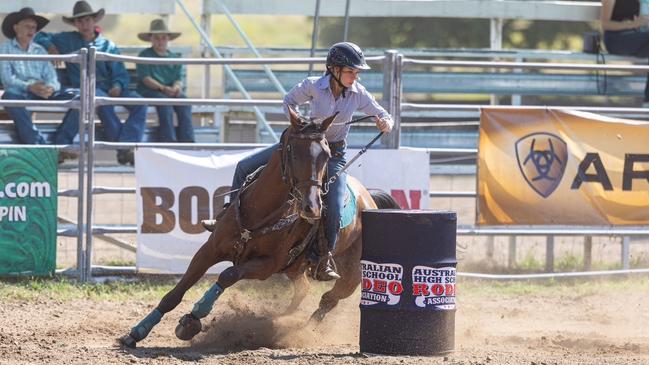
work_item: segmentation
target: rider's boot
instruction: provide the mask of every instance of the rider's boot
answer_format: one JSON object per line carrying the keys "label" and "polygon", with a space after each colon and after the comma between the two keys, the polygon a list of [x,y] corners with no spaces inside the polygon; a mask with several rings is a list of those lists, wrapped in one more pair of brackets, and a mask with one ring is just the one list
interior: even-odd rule
{"label": "rider's boot", "polygon": [[214,219],[205,220],[201,220],[201,224],[207,231],[212,232],[213,232],[216,227],[216,224],[221,220],[230,204],[231,203],[225,203],[222,210],[214,217]]}
{"label": "rider's boot", "polygon": [[340,275],[336,271],[336,266],[333,257],[332,253],[330,251],[321,257],[316,270],[315,278],[320,281],[327,281],[341,279]]}

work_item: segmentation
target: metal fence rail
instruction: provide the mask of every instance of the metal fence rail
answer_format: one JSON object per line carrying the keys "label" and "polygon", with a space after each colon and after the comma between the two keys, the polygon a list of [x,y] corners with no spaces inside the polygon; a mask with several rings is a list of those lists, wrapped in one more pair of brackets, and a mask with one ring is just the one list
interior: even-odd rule
{"label": "metal fence rail", "polygon": [[[210,149],[255,148],[266,144],[205,144],[121,143],[97,142],[94,138],[94,110],[97,105],[203,105],[233,107],[282,107],[282,100],[186,99],[147,99],[95,97],[96,72],[95,67],[97,61],[116,61],[157,64],[228,65],[312,64],[325,61],[323,57],[293,58],[236,58],[220,59],[204,58],[170,59],[144,58],[98,53],[92,48],[75,55],[34,56],[0,55],[0,60],[55,60],[79,63],[81,71],[81,95],[79,100],[65,101],[0,101],[0,106],[36,106],[74,108],[80,109],[80,153],[78,169],[79,179],[78,190],[61,191],[60,196],[76,197],[78,201],[78,214],[76,228],[65,227],[58,230],[59,234],[77,237],[77,272],[80,280],[85,281],[91,277],[92,264],[93,236],[115,233],[136,233],[136,226],[109,226],[93,224],[93,195],[98,194],[134,194],[135,188],[98,187],[93,184],[95,150],[144,146],[151,147],[187,149]],[[368,61],[383,63],[383,103],[395,118],[397,132],[400,126],[400,115],[402,111],[431,110],[477,113],[483,105],[443,105],[407,103],[403,102],[401,81],[404,67],[411,65],[425,65],[439,67],[468,67],[472,68],[557,69],[580,71],[609,71],[637,73],[649,71],[649,66],[505,62],[488,62],[421,60],[406,58],[395,51],[387,51],[383,56],[369,57]],[[625,270],[629,264],[629,245],[631,236],[649,236],[649,227],[581,227],[567,226],[545,227],[487,227],[459,226],[458,235],[507,236],[511,237],[534,235],[547,237],[548,264],[554,248],[554,236],[622,236],[622,263]],[[443,156],[431,162],[450,162],[475,158],[477,149],[442,149],[428,148],[428,152],[433,156]],[[598,112],[608,114],[637,115],[644,116],[649,110],[640,108],[562,107],[556,108]],[[428,195],[432,198],[475,198],[476,193],[469,191],[431,191]],[[393,133],[390,140],[384,141],[384,147],[399,148],[399,133]],[[73,146],[61,146],[65,148],[77,149]],[[500,106],[507,109],[513,106]]]}

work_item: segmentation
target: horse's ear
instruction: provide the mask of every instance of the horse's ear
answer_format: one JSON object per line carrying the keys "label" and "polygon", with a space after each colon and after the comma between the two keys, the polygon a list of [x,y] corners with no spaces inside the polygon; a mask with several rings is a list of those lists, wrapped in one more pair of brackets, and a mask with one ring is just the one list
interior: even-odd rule
{"label": "horse's ear", "polygon": [[291,125],[295,127],[296,126],[301,123],[298,115],[296,111],[290,106],[287,106],[288,111],[289,113],[289,117]]}
{"label": "horse's ear", "polygon": [[325,131],[329,128],[333,121],[335,119],[339,112],[336,112],[335,114],[331,116],[324,120],[320,129],[323,133]]}

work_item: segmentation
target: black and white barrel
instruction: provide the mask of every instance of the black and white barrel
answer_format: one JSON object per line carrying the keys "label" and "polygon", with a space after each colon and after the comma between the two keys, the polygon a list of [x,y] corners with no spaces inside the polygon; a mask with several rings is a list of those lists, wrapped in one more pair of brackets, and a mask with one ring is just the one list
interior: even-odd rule
{"label": "black and white barrel", "polygon": [[454,350],[456,297],[456,232],[457,220],[455,212],[442,212],[415,210],[367,210],[362,213],[363,232],[361,313],[360,334],[360,351],[381,354],[408,355],[441,355]]}

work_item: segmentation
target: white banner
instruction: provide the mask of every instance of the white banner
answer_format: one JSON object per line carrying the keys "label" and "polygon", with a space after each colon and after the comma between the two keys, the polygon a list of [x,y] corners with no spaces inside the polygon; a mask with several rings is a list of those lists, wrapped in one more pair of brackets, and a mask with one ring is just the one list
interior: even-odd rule
{"label": "white banner", "polygon": [[[228,191],[237,161],[258,150],[234,151],[193,151],[150,148],[138,148],[136,152],[137,220],[138,227],[136,264],[139,271],[165,273],[184,273],[193,255],[208,238],[209,234],[200,225],[200,220],[210,218],[223,206],[224,198],[214,197]],[[378,189],[388,192],[406,209],[426,209],[428,200],[429,168],[429,155],[425,150],[404,149],[400,150],[370,150],[362,156],[347,171],[360,180],[369,190]],[[218,273],[228,265],[220,264],[210,269],[210,273]],[[347,150],[347,158],[351,159],[358,151]]]}

